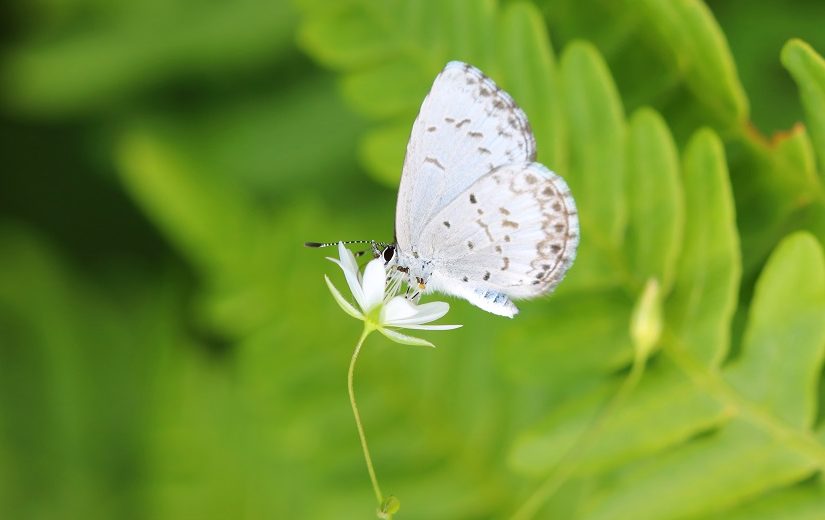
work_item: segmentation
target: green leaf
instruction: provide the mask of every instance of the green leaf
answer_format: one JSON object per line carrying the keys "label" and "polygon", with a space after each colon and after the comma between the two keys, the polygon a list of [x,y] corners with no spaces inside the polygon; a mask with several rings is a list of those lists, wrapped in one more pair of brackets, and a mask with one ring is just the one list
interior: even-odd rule
{"label": "green leaf", "polygon": [[314,16],[306,17],[298,32],[298,40],[300,45],[315,58],[330,67],[338,69],[355,69],[374,64],[401,53],[401,43],[398,39],[398,35],[387,22],[387,18],[398,12],[396,2],[371,3],[355,1],[352,2],[341,2],[335,5],[321,4],[316,8],[304,5],[305,12],[312,12]]}
{"label": "green leaf", "polygon": [[[502,355],[503,367],[513,380],[525,383],[542,383],[547,395],[576,393],[580,385],[592,385],[594,378],[600,379],[620,368],[632,357],[632,348],[629,333],[629,321],[633,303],[622,291],[570,292],[558,294],[532,312],[525,312],[519,316],[520,326],[507,331],[501,341],[500,351],[512,351],[511,345],[520,345],[518,355],[510,356]],[[547,370],[552,370],[556,374],[551,381],[547,380]]]}
{"label": "green leaf", "polygon": [[620,99],[603,59],[592,45],[580,41],[569,45],[562,54],[561,65],[570,141],[570,174],[565,176],[577,201],[582,229],[582,239],[580,256],[586,260],[588,256],[599,254],[593,247],[610,252],[618,252],[625,229],[627,211],[625,201],[624,165],[625,123]]}
{"label": "green leaf", "polygon": [[804,477],[816,468],[816,462],[801,455],[793,447],[782,443],[765,432],[736,420],[721,432],[688,444],[682,448],[656,457],[623,472],[610,487],[594,497],[594,505],[588,509],[587,519],[671,518],[675,510],[686,518],[698,517],[730,508],[766,490],[790,484]]}
{"label": "green leaf", "polygon": [[420,106],[423,98],[432,82],[427,76],[427,70],[414,60],[399,58],[361,71],[356,70],[343,78],[343,92],[346,99],[357,111],[369,117],[376,118],[394,117],[398,114],[415,114]]}
{"label": "green leaf", "polygon": [[775,169],[780,170],[792,179],[783,179],[797,189],[795,195],[810,195],[821,194],[821,182],[816,173],[816,158],[810,135],[805,126],[799,123],[786,132],[774,136],[773,141],[775,152],[772,157],[772,162]]}
{"label": "green leaf", "polygon": [[242,243],[250,229],[254,229],[253,216],[240,190],[223,180],[212,178],[207,182],[193,170],[177,152],[159,140],[156,135],[143,131],[137,130],[125,135],[120,144],[117,159],[123,179],[136,198],[146,206],[146,210],[169,235],[182,252],[188,255],[203,269],[212,269],[241,260]]}
{"label": "green leaf", "polygon": [[[817,241],[808,234],[800,233],[787,238],[772,255],[758,282],[741,357],[724,372],[723,381],[704,368],[691,364],[680,347],[667,351],[695,382],[700,390],[727,406],[735,419],[712,435],[701,437],[674,450],[625,468],[616,480],[593,495],[588,518],[664,518],[675,509],[687,517],[709,514],[733,507],[749,497],[796,482],[809,476],[825,463],[825,446],[813,438],[810,431],[816,411],[816,396],[825,349],[825,258]],[[648,500],[653,495],[662,500]]]}
{"label": "green leaf", "polygon": [[314,187],[328,185],[357,167],[356,148],[360,132],[366,131],[366,124],[354,115],[337,93],[333,78],[311,76],[259,95],[234,97],[209,105],[205,108],[184,113],[156,110],[143,114],[127,126],[141,128],[143,132],[150,133],[170,147],[200,175],[223,178],[223,183],[238,184],[256,194],[278,195],[298,187]]}
{"label": "green leaf", "polygon": [[[662,360],[655,370],[648,370],[638,387],[615,412],[603,418],[598,430],[598,440],[577,453],[574,471],[576,475],[597,475],[638,459],[673,448],[699,433],[722,424],[729,415],[723,404],[701,390],[680,370],[670,362]],[[509,461],[513,469],[526,474],[537,475],[551,471],[579,435],[592,425],[599,407],[615,388],[611,385],[588,393],[570,401],[540,424],[528,430],[518,437],[509,455]]]}
{"label": "green leaf", "polygon": [[496,45],[499,40],[495,24],[498,13],[498,2],[494,0],[452,0],[447,2],[442,2],[440,9],[443,13],[444,21],[443,31],[447,36],[446,46],[448,53],[449,59],[455,59],[471,63],[483,69],[496,69],[494,61]]}
{"label": "green leaf", "polygon": [[722,144],[713,131],[707,129],[698,131],[685,149],[682,167],[685,198],[685,226],[683,246],[679,259],[673,293],[666,306],[666,319],[670,327],[701,362],[713,365],[721,363],[729,349],[731,319],[736,308],[741,266],[733,203]]}
{"label": "green leaf", "polygon": [[181,281],[168,276],[168,265],[155,265],[152,277],[133,278],[128,270],[109,264],[106,270],[91,272],[76,268],[51,242],[49,237],[5,218],[0,224],[0,425],[0,451],[4,458],[0,470],[0,516],[7,518],[61,517],[88,518],[121,518],[133,515],[136,499],[132,489],[145,484],[145,459],[136,455],[146,453],[147,427],[155,417],[156,388],[169,380],[157,370],[173,346],[182,339],[180,305]]}
{"label": "green leaf", "polygon": [[32,40],[11,50],[4,65],[4,95],[17,110],[40,115],[65,115],[88,111],[103,111],[140,93],[182,77],[203,77],[204,73],[226,75],[254,67],[271,68],[273,61],[288,54],[292,46],[295,12],[290,2],[283,1],[262,3],[257,0],[242,0],[229,5],[216,3],[199,6],[195,17],[190,2],[180,1],[121,4],[114,10],[106,2],[93,2],[81,16],[98,21],[81,30],[72,24],[66,24],[58,34],[37,34]]}
{"label": "green leaf", "polygon": [[564,147],[563,112],[550,43],[539,13],[529,4],[518,2],[501,9],[494,0],[459,0],[415,2],[377,2],[354,0],[335,4],[333,8],[307,2],[301,4],[305,16],[299,32],[301,46],[318,61],[342,72],[344,94],[352,106],[360,113],[379,120],[379,125],[364,136],[359,147],[361,161],[377,180],[388,186],[397,187],[409,134],[416,112],[439,70],[450,60],[463,60],[481,68],[501,86],[510,89],[536,130],[540,159],[566,177],[566,151]]}
{"label": "green leaf", "polygon": [[[797,234],[785,240],[772,256],[759,282],[741,359],[724,372],[731,386],[713,375],[715,371],[685,360],[685,352],[692,358],[703,353],[684,350],[672,362],[664,360],[648,374],[626,403],[599,426],[599,440],[578,454],[574,471],[579,475],[600,475],[623,464],[622,470],[602,482],[595,491],[584,499],[580,513],[584,518],[670,518],[674,509],[690,518],[730,509],[753,496],[797,482],[825,464],[825,446],[810,435],[825,345],[825,262],[820,245],[808,234]],[[553,467],[593,420],[594,405],[604,398],[603,391],[564,406],[541,430],[521,436],[509,458],[518,471],[539,475]],[[799,499],[798,510],[819,517],[825,509],[822,502],[813,502],[806,491]],[[689,440],[693,435],[714,428],[719,432]],[[635,463],[631,461],[654,454]],[[677,351],[667,350],[669,357]]]}
{"label": "green leaf", "polygon": [[743,395],[786,423],[799,428],[811,427],[816,416],[817,406],[815,396],[825,353],[825,258],[815,238],[806,233],[797,233],[782,241],[770,258],[759,279],[749,314],[748,324],[744,335],[742,358],[727,370],[732,384]]}
{"label": "green leaf", "polygon": [[815,520],[822,516],[825,502],[825,486],[820,478],[810,482],[766,494],[734,511],[727,511],[721,514],[709,517],[713,520],[773,520],[779,518],[786,520]]}
{"label": "green leaf", "polygon": [[724,35],[708,7],[699,0],[644,0],[640,2],[627,2],[628,8],[640,10],[646,20],[646,26],[669,53],[670,61],[680,67],[685,81],[696,98],[713,110],[716,115],[729,126],[743,124],[748,118],[748,100],[738,77],[734,61]]}
{"label": "green leaf", "polygon": [[504,72],[503,85],[528,115],[539,151],[538,160],[563,176],[567,175],[567,152],[563,103],[559,75],[547,30],[537,9],[531,4],[516,2],[503,9],[500,50],[501,62],[506,65]]}
{"label": "green leaf", "polygon": [[387,124],[370,131],[362,138],[358,152],[360,160],[376,180],[389,187],[397,187],[401,174],[406,148],[410,133],[410,124],[406,120],[401,122]]}
{"label": "green leaf", "polygon": [[[678,259],[674,288],[666,303],[665,320],[702,364],[717,364],[729,347],[729,330],[738,290],[738,252],[733,205],[721,143],[712,131],[702,130],[690,143],[685,153],[682,179],[676,176],[675,165],[671,164],[671,190],[679,193],[684,182],[686,232],[683,250]],[[700,432],[722,424],[728,416],[725,405],[700,386],[674,362],[665,357],[649,369],[637,388],[614,413],[600,420],[598,441],[578,452],[574,473],[581,475],[598,474],[646,456],[671,449]],[[519,470],[530,473],[550,470],[571,442],[571,424],[582,428],[592,421],[594,396],[586,395],[572,401],[564,413],[559,413],[521,437],[511,454],[511,462]],[[666,157],[668,148],[665,129],[651,117],[637,115],[631,127],[631,142],[658,129],[658,146],[649,146],[651,157]],[[636,184],[660,182],[648,177],[662,175],[658,167],[641,167]],[[649,228],[650,223],[640,218],[631,221],[630,237],[634,227]],[[630,308],[621,320],[627,331]],[[585,318],[584,323],[597,323],[594,318]],[[608,340],[602,339],[591,344],[608,344]]]}
{"label": "green leaf", "polygon": [[805,111],[810,134],[819,160],[821,171],[825,171],[825,60],[806,43],[797,39],[792,39],[782,49],[781,58],[783,65],[789,70],[797,84]]}
{"label": "green leaf", "polygon": [[667,294],[672,283],[682,240],[682,232],[685,220],[682,188],[679,176],[678,155],[675,144],[665,123],[657,113],[649,109],[642,109],[634,114],[630,121],[628,142],[627,193],[629,208],[629,223],[625,249],[629,258],[630,269],[638,284],[652,277],[660,281],[662,293]]}
{"label": "green leaf", "polygon": [[[749,155],[739,154],[739,159],[731,173],[738,211],[748,218],[739,218],[739,227],[742,240],[743,271],[747,280],[753,279],[770,252],[788,231],[798,225],[796,222],[800,213],[811,213],[815,206],[825,204],[825,192],[816,171],[815,158],[811,142],[804,126],[799,123],[789,130],[776,135],[770,143],[759,143],[748,147]],[[816,223],[806,224],[804,228],[816,232]],[[817,233],[821,237],[825,235]]]}

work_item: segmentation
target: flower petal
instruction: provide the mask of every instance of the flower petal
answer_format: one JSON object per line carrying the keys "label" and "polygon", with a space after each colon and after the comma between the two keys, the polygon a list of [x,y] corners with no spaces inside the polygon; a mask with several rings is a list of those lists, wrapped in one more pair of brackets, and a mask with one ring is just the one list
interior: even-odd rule
{"label": "flower petal", "polygon": [[435,348],[435,345],[423,339],[405,335],[393,330],[384,328],[377,329],[385,336],[394,342],[407,345],[420,346],[426,346]]}
{"label": "flower petal", "polygon": [[329,260],[337,264],[343,271],[350,290],[359,306],[364,310],[364,296],[359,279],[358,267],[354,256],[349,250],[344,247],[342,242],[339,242],[339,250],[340,260],[328,257]]}
{"label": "flower petal", "polygon": [[384,293],[386,281],[386,274],[383,259],[378,258],[369,262],[364,270],[363,281],[363,290],[364,296],[363,308],[366,313],[377,305],[383,302]]}
{"label": "flower petal", "polygon": [[346,248],[343,242],[339,241],[338,246],[339,257],[342,263],[342,267],[346,270],[357,273],[359,270],[354,254],[350,250]]}
{"label": "flower petal", "polygon": [[324,276],[328,287],[334,298],[344,312],[357,319],[362,320],[364,319],[363,315],[351,304],[344,298],[326,275]]}
{"label": "flower petal", "polygon": [[382,309],[381,316],[382,323],[387,323],[392,322],[393,324],[400,320],[411,319],[417,315],[417,306],[403,296],[396,296],[386,303]]}
{"label": "flower petal", "polygon": [[394,301],[389,302],[386,307],[386,311],[383,317],[383,322],[387,325],[403,327],[414,324],[421,324],[437,320],[445,315],[449,310],[449,304],[445,302],[431,302],[420,305],[414,305],[401,296],[396,298],[406,301],[411,307],[411,309],[400,304],[390,306]]}
{"label": "flower petal", "polygon": [[407,325],[389,325],[389,326],[408,329],[427,330],[450,330],[462,327],[464,325],[456,324],[458,325],[448,324],[437,324],[433,325],[421,324],[411,324]]}

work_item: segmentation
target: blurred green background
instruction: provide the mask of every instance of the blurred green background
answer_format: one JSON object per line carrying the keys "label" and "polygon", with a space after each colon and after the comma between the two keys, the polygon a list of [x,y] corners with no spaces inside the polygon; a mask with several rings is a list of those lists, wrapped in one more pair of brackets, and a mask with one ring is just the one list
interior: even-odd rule
{"label": "blurred green background", "polygon": [[[523,106],[536,132],[540,160],[569,180],[582,215],[582,244],[577,263],[555,296],[521,304],[522,313],[510,322],[454,300],[445,322],[465,325],[457,331],[422,334],[439,346],[435,351],[397,346],[376,335],[368,339],[358,367],[356,390],[382,488],[400,498],[402,519],[589,518],[825,518],[822,360],[825,347],[825,191],[825,63],[825,5],[820,1],[681,0],[392,1],[12,0],[0,8],[0,519],[129,518],[373,518],[375,506],[347,400],[345,372],[360,326],[337,308],[322,281],[325,272],[343,289],[343,279],[322,252],[302,248],[304,240],[391,239],[400,162],[415,113],[437,72],[452,58],[472,62],[490,75]],[[659,280],[666,327],[637,383],[623,386],[635,355],[629,317],[647,279]]]}

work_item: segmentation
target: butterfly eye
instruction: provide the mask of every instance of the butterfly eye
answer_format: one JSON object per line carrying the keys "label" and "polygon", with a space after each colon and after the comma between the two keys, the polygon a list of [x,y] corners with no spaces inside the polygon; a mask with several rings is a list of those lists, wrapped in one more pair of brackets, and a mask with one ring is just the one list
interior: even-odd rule
{"label": "butterfly eye", "polygon": [[388,246],[383,250],[382,254],[383,260],[384,258],[385,263],[389,263],[393,258],[395,255],[395,246]]}

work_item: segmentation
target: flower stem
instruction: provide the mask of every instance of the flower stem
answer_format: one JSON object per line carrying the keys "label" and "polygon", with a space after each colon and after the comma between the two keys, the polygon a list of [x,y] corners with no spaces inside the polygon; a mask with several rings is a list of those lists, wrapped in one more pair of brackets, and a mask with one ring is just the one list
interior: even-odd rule
{"label": "flower stem", "polygon": [[355,420],[367,467],[379,507],[383,504],[384,498],[379,486],[369,451],[366,438],[355,398],[353,384],[353,378],[355,365],[362,346],[366,338],[372,330],[370,327],[365,327],[357,344],[354,350],[349,367],[348,376],[348,388],[350,401]]}

